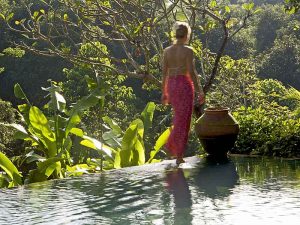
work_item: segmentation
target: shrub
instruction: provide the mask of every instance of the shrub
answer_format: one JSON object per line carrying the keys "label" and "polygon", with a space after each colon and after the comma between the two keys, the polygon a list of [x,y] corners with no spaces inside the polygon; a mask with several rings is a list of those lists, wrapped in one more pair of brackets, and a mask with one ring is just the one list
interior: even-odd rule
{"label": "shrub", "polygon": [[0,99],[0,147],[0,151],[4,152],[6,155],[10,156],[17,155],[20,151],[20,142],[13,139],[14,133],[13,129],[2,124],[1,123],[15,123],[17,120],[17,112],[12,106],[10,102],[4,101]]}
{"label": "shrub", "polygon": [[263,107],[254,108],[248,107],[249,108],[241,107],[233,113],[234,117],[239,121],[240,127],[240,132],[235,146],[231,152],[235,153],[267,155],[285,157],[300,157],[300,120],[293,117],[291,111],[286,107],[278,106],[280,105],[273,104],[269,105],[269,108]]}

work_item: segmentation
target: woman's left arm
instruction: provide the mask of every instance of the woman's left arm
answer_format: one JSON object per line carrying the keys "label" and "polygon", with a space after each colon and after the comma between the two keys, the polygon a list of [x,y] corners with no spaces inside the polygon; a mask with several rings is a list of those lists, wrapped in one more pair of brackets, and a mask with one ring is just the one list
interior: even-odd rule
{"label": "woman's left arm", "polygon": [[167,62],[166,51],[165,49],[163,53],[162,66],[162,88],[161,86],[162,92],[162,100],[161,98],[162,104],[166,105],[168,102],[167,84],[167,77],[168,67]]}
{"label": "woman's left arm", "polygon": [[194,53],[192,49],[191,50],[189,53],[187,58],[188,62],[188,69],[190,73],[190,75],[193,81],[195,88],[196,93],[198,94],[198,98],[197,100],[200,105],[202,105],[205,101],[205,95],[202,88],[198,74],[196,70],[195,63]]}

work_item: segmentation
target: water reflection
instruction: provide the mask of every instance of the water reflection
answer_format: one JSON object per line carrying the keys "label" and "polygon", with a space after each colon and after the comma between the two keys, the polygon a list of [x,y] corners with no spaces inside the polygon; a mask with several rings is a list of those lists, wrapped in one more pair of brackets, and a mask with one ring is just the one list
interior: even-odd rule
{"label": "water reflection", "polygon": [[226,197],[230,195],[232,190],[238,183],[239,178],[237,173],[235,164],[231,160],[227,159],[216,159],[207,157],[202,160],[198,168],[193,171],[193,181],[196,187],[198,187],[203,194],[211,198],[215,198]]}
{"label": "water reflection", "polygon": [[173,171],[169,171],[166,173],[166,177],[167,187],[170,193],[173,195],[174,199],[175,206],[174,213],[174,224],[191,224],[192,218],[191,212],[192,204],[191,194],[189,188],[189,186],[185,177],[182,169],[180,168],[177,169]]}
{"label": "water reflection", "polygon": [[169,164],[155,164],[112,171],[68,179],[33,184],[15,189],[0,190],[0,216],[1,214],[0,225],[15,224],[61,224],[76,225],[83,224],[118,225],[179,224],[208,225],[227,224],[231,225],[248,223],[249,224],[295,224],[295,221],[300,221],[300,160],[286,160],[265,158],[233,157],[225,161],[216,161],[209,158],[201,159],[194,157],[184,167],[170,170]]}

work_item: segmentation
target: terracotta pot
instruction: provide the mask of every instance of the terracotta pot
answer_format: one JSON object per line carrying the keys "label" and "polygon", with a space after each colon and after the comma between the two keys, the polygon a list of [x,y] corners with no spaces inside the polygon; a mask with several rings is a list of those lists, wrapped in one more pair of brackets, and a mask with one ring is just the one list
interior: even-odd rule
{"label": "terracotta pot", "polygon": [[205,151],[210,155],[215,156],[222,157],[226,156],[229,150],[233,147],[238,135],[239,131],[239,126],[237,122],[230,113],[228,108],[208,108],[204,110],[204,114],[196,121],[195,127],[196,133]]}

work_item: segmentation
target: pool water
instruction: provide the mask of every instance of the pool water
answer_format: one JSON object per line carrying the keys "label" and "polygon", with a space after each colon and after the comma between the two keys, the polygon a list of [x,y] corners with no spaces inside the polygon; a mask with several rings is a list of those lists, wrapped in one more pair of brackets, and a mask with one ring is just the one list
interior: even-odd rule
{"label": "pool water", "polygon": [[300,160],[285,160],[268,158],[231,156],[228,161],[216,161],[205,158],[191,157],[180,168],[176,168],[173,161],[164,161],[163,163],[103,172],[103,173],[33,184],[13,189],[0,189],[0,224],[69,224],[114,224],[118,225],[163,224],[174,224],[178,225],[193,224],[197,225],[206,224],[256,224],[300,224]]}

